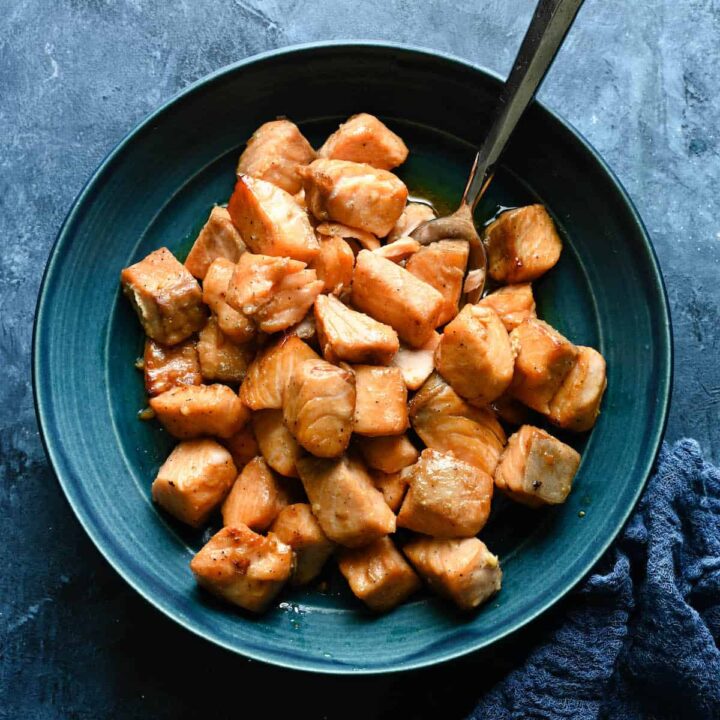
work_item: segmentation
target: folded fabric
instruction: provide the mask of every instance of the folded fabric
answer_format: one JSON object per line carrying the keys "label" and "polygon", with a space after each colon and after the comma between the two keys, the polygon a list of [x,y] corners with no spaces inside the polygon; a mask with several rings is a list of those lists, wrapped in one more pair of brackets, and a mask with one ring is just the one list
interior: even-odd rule
{"label": "folded fabric", "polygon": [[481,699],[470,718],[476,719],[535,718],[594,718],[695,718],[720,719],[720,471],[704,461],[696,441],[683,439],[672,448],[662,447],[655,472],[627,527],[591,574],[547,619],[541,641],[530,651],[523,665],[513,670]]}

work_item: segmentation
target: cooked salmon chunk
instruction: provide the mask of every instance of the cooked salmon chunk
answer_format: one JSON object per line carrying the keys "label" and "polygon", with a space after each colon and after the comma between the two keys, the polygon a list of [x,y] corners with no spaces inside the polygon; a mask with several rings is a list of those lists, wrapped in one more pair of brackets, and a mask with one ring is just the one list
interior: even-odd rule
{"label": "cooked salmon chunk", "polygon": [[260,532],[268,528],[283,508],[289,504],[288,495],[279,478],[275,476],[262,457],[257,457],[246,464],[235,481],[222,506],[223,525],[233,527],[238,527],[244,524],[253,530]]}
{"label": "cooked salmon chunk", "polygon": [[374,167],[390,171],[404,162],[408,155],[408,149],[400,137],[392,131],[375,116],[365,113],[360,113],[349,118],[345,123],[341,124],[338,130],[329,137],[318,152],[318,157],[352,161],[358,163],[366,163]]}
{"label": "cooked salmon chunk", "polygon": [[419,453],[406,435],[391,435],[393,436],[363,437],[358,439],[358,444],[362,455],[368,467],[380,470],[386,473],[394,473],[415,463],[419,457]]}
{"label": "cooked salmon chunk", "polygon": [[538,319],[530,319],[517,326],[510,334],[511,345],[516,356],[513,379],[509,390],[510,394],[531,408],[544,414],[548,414],[550,410],[549,404],[575,363],[578,353],[578,348],[548,324]]}
{"label": "cooked salmon chunk", "polygon": [[498,558],[489,551],[483,542],[476,538],[450,539],[417,538],[405,545],[403,551],[419,574],[437,594],[452,600],[462,610],[473,610],[501,589],[502,574]]}
{"label": "cooked salmon chunk", "polygon": [[387,171],[375,168],[370,165],[341,160],[319,159],[299,171],[303,177],[306,202],[309,210],[320,221],[333,221],[368,232],[380,237],[385,236],[393,227],[405,207],[408,192],[406,186],[398,177]]}
{"label": "cooked salmon chunk", "polygon": [[438,371],[457,393],[475,404],[484,405],[500,397],[508,388],[513,378],[514,358],[508,333],[495,311],[490,308],[468,304],[445,328],[435,355],[435,365]]}
{"label": "cooked salmon chunk", "polygon": [[580,456],[574,449],[555,438],[543,430],[529,425],[524,425],[510,437],[495,474],[495,484],[514,500],[531,507],[537,507],[547,504],[559,504],[564,502],[571,491],[572,483],[580,462]]}
{"label": "cooked salmon chunk", "polygon": [[407,204],[394,226],[387,237],[387,242],[392,243],[404,236],[408,236],[423,223],[435,218],[435,214],[432,208],[428,205],[423,203],[412,202]]}
{"label": "cooked salmon chunk", "polygon": [[577,432],[587,431],[594,425],[606,386],[606,363],[601,354],[592,348],[577,346],[578,354],[574,365],[551,400],[549,418],[552,422],[564,428]]}
{"label": "cooked salmon chunk", "polygon": [[305,263],[290,259],[245,253],[237,264],[228,288],[226,299],[231,307],[249,317],[253,318],[261,330],[268,333],[278,332],[286,329],[302,320],[323,288],[323,282],[317,279],[316,271],[304,269]]}
{"label": "cooked salmon chunk", "polygon": [[506,283],[521,283],[535,280],[554,266],[558,261],[562,248],[562,243],[552,220],[544,207],[538,204],[505,211],[485,229],[485,235],[489,274],[496,281]]}
{"label": "cooked salmon chunk", "polygon": [[233,484],[237,471],[229,452],[215,441],[209,438],[180,442],[171,453],[159,470],[152,486],[152,494],[154,501],[177,519],[194,527],[202,525],[223,500]]}
{"label": "cooked salmon chunk", "polygon": [[478,304],[492,309],[498,314],[508,333],[524,321],[536,317],[536,305],[533,294],[531,283],[523,283],[503,287],[484,297]]}
{"label": "cooked salmon chunk", "polygon": [[440,342],[440,335],[434,331],[427,342],[418,348],[411,348],[401,345],[391,364],[400,369],[408,390],[416,390],[421,387],[434,370],[435,366],[435,352]]}
{"label": "cooked salmon chunk", "polygon": [[306,263],[312,261],[319,251],[319,244],[306,213],[296,202],[293,197],[282,189],[268,182],[245,175],[240,175],[228,204],[228,211],[234,224],[239,231],[248,248],[254,253],[273,256],[292,258]]}
{"label": "cooked salmon chunk", "polygon": [[299,167],[306,165],[313,161],[316,155],[314,150],[295,124],[285,119],[264,123],[254,132],[240,157],[236,174],[251,176],[271,183],[293,196],[302,188],[302,181],[297,171]]}
{"label": "cooked salmon chunk", "polygon": [[339,237],[348,242],[357,241],[358,245],[365,249],[374,250],[380,247],[380,242],[376,236],[371,232],[357,228],[347,226],[341,223],[331,222],[322,222],[317,225],[316,232],[320,237]]}
{"label": "cooked salmon chunk", "polygon": [[164,345],[174,345],[186,339],[204,325],[207,315],[202,300],[202,291],[196,279],[172,254],[167,248],[162,248],[151,253],[141,261],[122,270],[121,281],[123,291],[135,310],[147,336]]}
{"label": "cooked salmon chunk", "polygon": [[338,558],[339,569],[346,579],[353,593],[371,609],[376,612],[387,612],[401,603],[420,589],[421,583],[415,572],[395,546],[389,537],[383,537],[364,547],[352,549],[343,548],[339,551]]}
{"label": "cooked salmon chunk", "polygon": [[490,475],[494,473],[505,443],[505,434],[491,409],[469,406],[438,374],[434,372],[409,403],[409,414],[413,428],[428,447],[443,453],[450,453]]}
{"label": "cooked salmon chunk", "polygon": [[159,421],[170,434],[181,439],[191,438],[205,435],[229,438],[240,430],[248,421],[250,412],[231,388],[225,385],[214,384],[210,385],[189,386],[174,388],[149,400],[149,404],[154,411]]}
{"label": "cooked salmon chunk", "polygon": [[271,468],[282,475],[289,477],[298,477],[296,462],[303,452],[292,434],[285,425],[283,421],[283,414],[281,410],[264,410],[252,413],[252,423],[254,434],[263,457]]}
{"label": "cooked salmon chunk", "polygon": [[443,296],[443,305],[436,325],[443,325],[453,319],[458,314],[458,306],[469,255],[469,245],[467,241],[453,240],[441,240],[421,248],[411,256],[406,265],[407,270],[420,279],[435,288]]}
{"label": "cooked salmon chunk", "polygon": [[429,340],[436,326],[444,304],[443,296],[434,288],[397,264],[372,252],[364,250],[358,254],[353,277],[351,300],[354,306],[377,320],[393,327],[404,342],[415,348],[421,347]]}
{"label": "cooked salmon chunk", "polygon": [[260,453],[259,447],[256,440],[253,432],[251,423],[247,423],[240,431],[228,438],[222,440],[222,443],[231,454],[234,462],[238,471],[242,470],[246,464]]}
{"label": "cooked salmon chunk", "polygon": [[386,503],[380,491],[376,489],[363,463],[357,459],[346,455],[337,459],[323,459],[307,456],[297,461],[297,467],[314,514],[328,538],[341,545],[348,547],[360,547],[396,530],[395,516]]}
{"label": "cooked salmon chunk", "polygon": [[320,236],[320,252],[310,265],[311,269],[315,270],[318,280],[323,282],[323,292],[339,296],[349,293],[352,280],[352,275],[355,258],[352,250],[346,241],[338,236]]}
{"label": "cooked salmon chunk", "polygon": [[402,471],[387,473],[377,470],[370,470],[374,485],[382,494],[389,508],[395,513],[400,509],[408,487],[408,482],[405,475]]}
{"label": "cooked salmon chunk", "polygon": [[376,254],[392,261],[392,262],[399,263],[406,260],[419,251],[422,248],[418,242],[409,237],[401,237],[396,240],[373,251]]}
{"label": "cooked salmon chunk", "polygon": [[235,527],[225,527],[215,534],[192,559],[190,566],[199,585],[222,599],[252,612],[263,612],[290,577],[293,567],[293,552],[289,546],[281,542],[271,532],[267,537],[257,534],[245,526]]}
{"label": "cooked salmon chunk", "polygon": [[170,347],[161,345],[150,338],[146,338],[143,360],[143,366],[146,392],[151,396],[160,394],[176,386],[201,384],[202,378],[196,345],[190,340]]}
{"label": "cooked salmon chunk", "polygon": [[246,377],[240,389],[240,396],[244,403],[253,410],[270,409],[281,409],[283,405],[284,391],[297,365],[309,359],[319,359],[318,355],[305,343],[294,335],[286,335],[260,353],[250,366]]}
{"label": "cooked salmon chunk", "polygon": [[249,341],[255,336],[256,330],[255,323],[248,317],[231,307],[226,301],[227,291],[235,270],[235,263],[225,258],[217,258],[211,264],[208,269],[203,282],[203,301],[216,316],[219,328],[229,339],[237,343],[245,343]]}
{"label": "cooked salmon chunk", "polygon": [[356,393],[354,421],[354,430],[357,434],[372,436],[395,435],[402,433],[409,427],[407,408],[407,390],[400,372],[397,368],[365,365],[357,365],[353,367],[355,375]]}
{"label": "cooked salmon chunk", "polygon": [[338,367],[320,359],[310,359],[296,366],[287,388],[283,410],[285,424],[301,446],[317,457],[338,457],[347,449],[352,434],[355,405],[355,378],[352,371]]}
{"label": "cooked salmon chunk", "polygon": [[295,554],[295,567],[290,581],[292,585],[306,585],[319,575],[325,563],[332,553],[334,545],[326,536],[312,512],[310,505],[306,503],[296,503],[282,509],[273,524],[271,529],[278,539],[292,548]]}
{"label": "cooked salmon chunk", "polygon": [[235,343],[223,334],[215,317],[211,317],[204,328],[200,332],[197,347],[202,376],[205,381],[217,381],[231,383],[240,383],[246,375],[247,369],[254,356],[255,352],[253,345]]}
{"label": "cooked salmon chunk", "polygon": [[227,209],[219,206],[214,206],[206,223],[201,230],[190,251],[185,262],[185,267],[197,278],[204,279],[208,269],[214,260],[218,258],[223,258],[233,263],[237,262],[240,256],[245,250],[245,245],[238,231],[233,224]]}
{"label": "cooked salmon chunk", "polygon": [[405,473],[409,488],[402,505],[397,521],[398,526],[407,528],[426,535],[449,538],[475,536],[485,524],[489,516],[493,487],[492,477],[480,469],[457,458],[451,454],[425,449],[419,461]]}
{"label": "cooked salmon chunk", "polygon": [[397,334],[390,326],[377,321],[362,313],[350,309],[335,297],[321,295],[315,300],[314,311],[319,343],[324,357],[331,362],[345,361],[352,363],[369,363],[381,365],[388,365],[400,346]]}

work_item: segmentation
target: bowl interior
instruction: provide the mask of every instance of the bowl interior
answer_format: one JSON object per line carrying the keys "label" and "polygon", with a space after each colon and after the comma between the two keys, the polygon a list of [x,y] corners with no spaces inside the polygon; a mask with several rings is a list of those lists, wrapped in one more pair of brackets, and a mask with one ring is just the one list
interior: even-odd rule
{"label": "bowl interior", "polygon": [[450,59],[398,48],[358,46],[313,48],[281,53],[224,71],[175,100],[132,134],[95,175],[68,219],[49,266],[39,308],[36,332],[35,375],[38,409],[49,453],[67,495],[91,536],[117,569],[146,597],[192,630],[241,653],[279,664],[332,672],[369,672],[418,667],[480,648],[520,626],[561,597],[590,567],[621,526],[642,487],[657,448],[665,414],[669,372],[668,322],[663,292],[651,250],[639,222],[618,185],[580,139],[543,108],[533,107],[518,130],[499,172],[476,214],[481,223],[502,207],[542,202],[551,210],[565,242],[560,264],[535,286],[539,314],[575,342],[598,347],[607,359],[609,384],[600,419],[590,435],[571,436],[552,431],[584,453],[574,491],[563,507],[535,513],[498,498],[482,538],[500,556],[504,571],[503,591],[479,613],[464,616],[425,595],[380,618],[368,614],[331,569],[320,587],[284,593],[280,604],[259,619],[231,610],[197,590],[187,563],[214,529],[192,532],[156,510],[150,499],[150,483],[174,442],[156,423],[138,422],[137,413],[145,404],[141,374],[132,366],[144,342],[139,324],[118,288],[119,269],[164,245],[183,258],[214,203],[224,203],[233,189],[235,162],[243,144],[258,124],[282,114],[293,118],[316,146],[350,113],[366,110],[382,116],[410,145],[410,159],[400,171],[412,194],[431,199],[440,211],[451,209],[459,197],[498,85],[490,76]]}

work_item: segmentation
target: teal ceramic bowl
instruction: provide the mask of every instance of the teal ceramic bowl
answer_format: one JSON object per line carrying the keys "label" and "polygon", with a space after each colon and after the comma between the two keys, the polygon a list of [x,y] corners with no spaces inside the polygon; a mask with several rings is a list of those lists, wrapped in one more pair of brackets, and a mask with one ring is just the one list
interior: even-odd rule
{"label": "teal ceramic bowl", "polygon": [[183,256],[214,203],[226,201],[232,189],[236,159],[249,134],[261,123],[282,114],[292,118],[317,145],[344,117],[363,110],[383,117],[406,139],[412,155],[401,173],[413,192],[432,198],[441,209],[451,208],[460,196],[476,144],[481,140],[500,85],[497,77],[457,59],[422,50],[378,44],[325,44],[286,49],[252,58],[219,71],[187,89],[143,122],[107,157],[77,199],[62,228],[48,264],[37,308],[33,366],[37,411],[48,456],[77,517],[103,555],[140,594],[181,625],[215,643],[249,657],[283,666],[330,673],[375,673],[423,667],[485,647],[520,628],[562,598],[591,568],[621,529],[641,493],[659,447],[667,412],[671,374],[670,324],[660,271],[643,225],[626,194],[602,160],[569,125],[537,103],[529,109],[477,214],[481,222],[499,207],[541,202],[551,210],[565,242],[560,264],[536,285],[540,315],[575,342],[598,347],[607,359],[609,385],[599,422],[589,435],[569,439],[583,454],[582,466],[567,504],[537,513],[498,500],[483,539],[501,558],[505,577],[501,593],[478,612],[462,616],[434,597],[420,596],[381,618],[368,614],[330,570],[324,590],[289,591],[269,613],[255,618],[222,605],[197,589],[187,563],[208,536],[181,528],[152,506],[150,484],[173,442],[158,426],[135,419],[144,402],[141,377],[132,364],[143,348],[140,326],[117,284],[121,269],[162,245]]}

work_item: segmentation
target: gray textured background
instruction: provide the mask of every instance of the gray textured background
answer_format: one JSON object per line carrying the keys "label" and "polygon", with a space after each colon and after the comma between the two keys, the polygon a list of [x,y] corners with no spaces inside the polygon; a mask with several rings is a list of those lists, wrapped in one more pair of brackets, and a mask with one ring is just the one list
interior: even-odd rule
{"label": "gray textured background", "polygon": [[[404,42],[447,51],[506,74],[532,11],[533,0],[423,0],[211,1],[4,0],[0,20],[0,348],[3,374],[0,398],[0,718],[178,718],[238,716],[248,710],[248,695],[263,681],[276,688],[264,705],[280,714],[311,706],[308,717],[452,717],[470,708],[477,693],[521,656],[537,627],[525,632],[489,663],[480,658],[417,674],[373,680],[317,678],[268,669],[216,650],[179,629],[140,600],[103,561],[75,521],[44,458],[35,421],[29,375],[31,328],[36,294],[49,249],[72,200],[101,159],[140,119],[189,83],[230,62],[267,49],[311,40],[365,38]],[[720,364],[718,360],[720,229],[716,200],[720,194],[720,6],[716,0],[587,1],[539,97],[578,128],[609,162],[635,201],[657,249],[668,288],[675,330],[676,374],[668,440],[693,435],[716,463],[720,454],[717,427],[720,414]]]}

